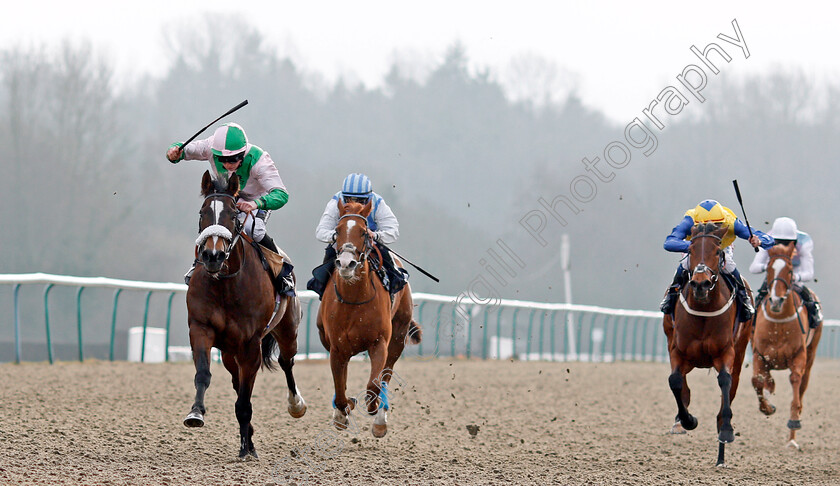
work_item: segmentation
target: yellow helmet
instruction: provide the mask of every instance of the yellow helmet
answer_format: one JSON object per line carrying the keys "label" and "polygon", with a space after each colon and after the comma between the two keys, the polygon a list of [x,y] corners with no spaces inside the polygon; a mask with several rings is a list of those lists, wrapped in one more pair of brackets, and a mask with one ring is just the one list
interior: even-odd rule
{"label": "yellow helmet", "polygon": [[704,200],[695,207],[694,212],[694,219],[696,223],[721,223],[725,221],[725,213],[721,204],[714,200]]}

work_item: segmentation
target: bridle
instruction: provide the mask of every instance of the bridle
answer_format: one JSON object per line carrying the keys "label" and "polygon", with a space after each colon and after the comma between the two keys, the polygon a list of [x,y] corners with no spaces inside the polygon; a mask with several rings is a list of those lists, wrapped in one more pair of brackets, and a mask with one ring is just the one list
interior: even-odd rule
{"label": "bridle", "polygon": [[[241,234],[244,227],[244,223],[240,222],[238,217],[234,216],[234,229],[233,233],[218,221],[218,217],[220,213],[213,212],[213,223],[203,229],[199,228],[200,232],[199,236],[196,240],[196,245],[199,249],[206,241],[210,236],[217,236],[229,242],[228,246],[224,253],[223,265],[226,264],[234,248],[240,240]],[[222,193],[215,193],[207,196],[205,198],[200,211],[204,209],[208,200],[221,197],[229,198],[234,204],[233,212],[238,214],[235,204],[236,198],[230,194]],[[233,274],[221,275],[215,275],[216,278],[228,278],[236,276],[241,271],[242,265]],[[198,257],[195,264],[204,264]],[[246,254],[243,250],[243,261]],[[246,219],[251,214],[247,214]]]}
{"label": "bridle", "polygon": [[[339,224],[343,219],[350,218],[359,218],[364,221],[364,233],[363,248],[360,250],[354,247],[353,254],[356,259],[352,260],[354,271],[357,266],[363,265],[365,261],[367,261],[370,254],[376,247],[370,241],[367,218],[360,214],[345,214],[339,218]],[[355,305],[361,305],[371,302],[376,296],[376,289],[373,282],[373,273],[369,272],[371,288],[373,290],[372,295],[369,299],[359,302],[353,302],[347,301],[340,295],[335,278],[333,281],[334,291],[339,302],[344,304]],[[346,247],[346,242],[338,251],[336,258],[343,253],[352,251]]]}
{"label": "bridle", "polygon": [[[701,273],[708,274],[711,281],[712,281],[712,286],[707,290],[710,291],[716,286],[718,279],[718,273],[716,273],[708,266],[703,262],[699,262],[693,269],[689,268],[689,280],[691,280],[695,273]],[[713,238],[720,244],[722,240],[718,236],[711,234],[700,234],[692,237],[692,241],[702,238]],[[704,253],[704,247],[705,241],[701,241],[701,253]]]}
{"label": "bridle", "polygon": [[[778,277],[776,272],[774,274],[774,278],[768,282],[768,293],[772,292],[772,288],[776,281],[778,281],[784,284],[786,288],[785,292],[781,298],[783,302],[790,294],[793,287],[792,282],[792,272],[791,272],[788,280],[783,279]],[[791,267],[793,266],[792,259],[786,255],[778,255],[771,258],[767,266],[769,268],[771,267],[770,263],[776,259],[781,259],[787,262]]]}
{"label": "bridle", "polygon": [[[370,243],[370,238],[368,228],[368,222],[366,217],[360,214],[345,214],[338,219],[339,224],[344,219],[353,217],[361,219],[364,223],[364,233],[363,247],[361,250],[357,249],[353,249],[354,256],[358,259],[354,259],[355,265],[354,266],[363,264],[375,246]],[[350,251],[349,249],[345,247],[346,243],[339,249],[337,256]]]}

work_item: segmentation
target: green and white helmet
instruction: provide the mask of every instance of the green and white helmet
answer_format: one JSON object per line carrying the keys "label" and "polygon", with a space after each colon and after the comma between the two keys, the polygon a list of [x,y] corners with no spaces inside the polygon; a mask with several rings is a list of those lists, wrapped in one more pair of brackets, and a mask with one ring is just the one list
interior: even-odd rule
{"label": "green and white helmet", "polygon": [[211,150],[214,155],[224,157],[241,154],[246,150],[248,143],[247,137],[242,127],[235,123],[226,123],[217,129],[214,134],[211,146]]}

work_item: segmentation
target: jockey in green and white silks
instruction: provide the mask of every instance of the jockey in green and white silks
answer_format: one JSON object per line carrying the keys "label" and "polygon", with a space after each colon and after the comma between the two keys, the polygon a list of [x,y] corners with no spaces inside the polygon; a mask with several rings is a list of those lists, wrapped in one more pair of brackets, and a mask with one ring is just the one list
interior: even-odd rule
{"label": "jockey in green and white silks", "polygon": [[[793,269],[793,287],[802,298],[803,304],[809,312],[809,327],[816,328],[823,319],[820,303],[816,300],[811,292],[803,283],[814,280],[814,261],[813,252],[814,242],[809,234],[798,230],[796,222],[792,219],[787,217],[780,217],[775,220],[771,229],[768,234],[774,238],[776,243],[786,245],[795,244],[792,261]],[[762,273],[766,270],[769,259],[768,252],[762,249],[756,255],[749,269],[751,273]],[[759,290],[756,302],[757,306],[761,304],[762,300],[768,294],[766,279]]]}
{"label": "jockey in green and white silks", "polygon": [[[265,219],[268,211],[279,209],[287,203],[289,195],[276,167],[269,154],[261,148],[250,143],[242,127],[235,123],[228,123],[217,128],[213,135],[205,139],[194,141],[185,146],[180,143],[173,143],[167,151],[167,159],[174,164],[182,160],[195,160],[210,161],[215,178],[227,179],[235,172],[239,177],[241,186],[236,202],[239,212],[238,219],[244,223],[243,231],[266,248],[279,253],[275,243],[266,233]],[[191,268],[184,279],[188,282],[193,269]],[[251,218],[245,219],[249,213]]]}
{"label": "jockey in green and white silks", "polygon": [[382,246],[395,242],[399,236],[399,223],[393,212],[380,195],[372,191],[372,184],[369,178],[363,174],[356,173],[346,176],[342,186],[342,190],[334,195],[327,204],[316,229],[316,239],[327,244],[324,263],[313,270],[313,277],[306,286],[321,296],[333,270],[336,251],[334,245],[337,225],[339,221],[338,201],[346,202],[351,201],[365,204],[371,199],[372,208],[367,220],[369,230],[373,232],[373,240],[379,249],[384,261],[382,262],[386,275],[383,280],[392,295],[402,289],[406,282],[407,272],[403,269],[397,269],[388,250]]}

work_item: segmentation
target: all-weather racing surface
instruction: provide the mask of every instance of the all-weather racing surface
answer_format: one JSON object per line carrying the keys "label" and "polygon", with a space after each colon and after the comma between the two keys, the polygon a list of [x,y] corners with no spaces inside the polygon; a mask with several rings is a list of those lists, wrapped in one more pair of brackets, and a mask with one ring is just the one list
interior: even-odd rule
{"label": "all-weather racing surface", "polygon": [[[697,369],[688,375],[693,392],[691,408],[700,425],[683,436],[668,434],[674,419],[674,399],[668,385],[668,363],[584,363],[407,359],[398,363],[391,383],[389,433],[379,440],[371,435],[372,420],[357,406],[350,429],[340,432],[331,425],[333,384],[328,361],[299,361],[295,369],[298,388],[306,395],[310,411],[298,420],[289,415],[284,374],[261,371],[253,393],[254,438],[260,445],[260,460],[239,461],[237,453],[235,394],[223,365],[212,362],[213,381],[207,395],[205,427],[188,429],[182,425],[184,406],[194,396],[192,363],[151,364],[95,362],[0,364],[0,482],[4,484],[102,484],[125,485],[234,484],[262,485],[285,484],[525,484],[616,485],[659,484],[694,485],[839,484],[837,453],[840,448],[840,362],[820,359],[815,363],[797,438],[802,450],[785,448],[787,414],[762,415],[748,379],[743,381],[733,406],[735,439],[727,449],[727,468],[714,467],[715,417],[720,406],[720,391],[714,373]],[[364,396],[369,363],[352,361],[348,379],[348,396]],[[776,402],[790,402],[790,386],[777,386]],[[787,372],[775,372],[777,381],[787,381]]]}

